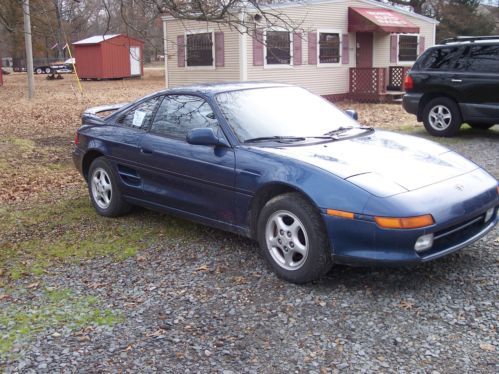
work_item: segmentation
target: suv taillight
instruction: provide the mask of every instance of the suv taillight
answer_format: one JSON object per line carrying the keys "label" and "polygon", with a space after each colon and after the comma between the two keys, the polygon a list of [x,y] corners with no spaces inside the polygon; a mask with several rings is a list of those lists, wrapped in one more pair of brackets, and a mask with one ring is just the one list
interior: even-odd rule
{"label": "suv taillight", "polygon": [[413,79],[410,75],[406,75],[404,79],[404,88],[406,91],[411,90],[414,88],[414,84]]}
{"label": "suv taillight", "polygon": [[79,141],[79,135],[76,131],[74,139],[74,145],[78,145]]}

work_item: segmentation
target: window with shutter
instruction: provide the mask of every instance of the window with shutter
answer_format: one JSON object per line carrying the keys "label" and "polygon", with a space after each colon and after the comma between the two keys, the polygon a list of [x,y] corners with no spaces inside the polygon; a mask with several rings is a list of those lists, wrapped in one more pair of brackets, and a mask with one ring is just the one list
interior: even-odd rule
{"label": "window with shutter", "polygon": [[205,67],[209,67],[214,66],[213,37],[213,32],[208,32],[206,33],[195,33],[186,35],[186,65],[189,67],[194,67],[198,66]]}
{"label": "window with shutter", "polygon": [[319,64],[336,64],[340,63],[340,44],[341,46],[340,37],[340,33],[335,32],[331,32],[319,31],[318,41],[319,55]]}
{"label": "window with shutter", "polygon": [[266,31],[266,65],[291,65],[291,34],[287,31]]}
{"label": "window with shutter", "polygon": [[418,35],[399,35],[398,40],[398,62],[415,62],[419,54],[418,41]]}

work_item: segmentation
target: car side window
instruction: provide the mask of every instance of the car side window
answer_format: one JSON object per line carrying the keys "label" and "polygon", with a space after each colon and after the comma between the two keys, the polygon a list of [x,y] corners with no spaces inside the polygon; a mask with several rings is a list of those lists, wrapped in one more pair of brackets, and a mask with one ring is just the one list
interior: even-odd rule
{"label": "car side window", "polygon": [[468,57],[465,62],[465,70],[469,72],[490,73],[499,73],[499,45],[475,45],[470,47],[470,51]]}
{"label": "car side window", "polygon": [[151,132],[157,134],[176,139],[185,140],[188,132],[195,128],[211,127],[219,137],[223,136],[215,116],[211,107],[205,100],[197,96],[185,95],[167,95],[160,105],[151,126]]}
{"label": "car side window", "polygon": [[448,46],[450,47],[437,48],[430,50],[428,54],[420,66],[424,69],[435,70],[453,70],[456,60],[462,52],[462,48],[455,46]]}
{"label": "car side window", "polygon": [[120,125],[127,127],[145,130],[147,130],[149,126],[150,122],[160,100],[160,97],[155,97],[144,102],[133,108],[127,112],[122,116],[118,118],[117,123]]}

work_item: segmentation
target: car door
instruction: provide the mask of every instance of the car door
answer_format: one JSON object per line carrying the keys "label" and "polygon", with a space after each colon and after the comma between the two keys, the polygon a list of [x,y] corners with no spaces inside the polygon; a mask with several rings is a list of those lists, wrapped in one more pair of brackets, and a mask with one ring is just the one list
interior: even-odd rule
{"label": "car door", "polygon": [[96,129],[101,132],[100,137],[106,141],[107,153],[107,157],[111,162],[120,183],[123,194],[138,197],[142,197],[142,184],[141,171],[137,161],[141,154],[140,150],[141,138],[147,132],[151,120],[159,102],[160,98],[154,97],[141,102],[131,108],[116,118],[115,122],[111,125]]}
{"label": "car door", "polygon": [[434,93],[445,94],[456,99],[457,101],[461,101],[461,71],[455,68],[457,61],[463,53],[465,47],[459,46],[445,46],[443,47],[435,48],[429,51],[421,62],[419,71],[415,71],[412,75],[415,81],[415,87],[425,93]]}
{"label": "car door", "polygon": [[144,194],[149,202],[198,216],[229,223],[233,223],[233,194],[235,174],[235,158],[233,149],[228,146],[210,146],[189,144],[186,140],[187,133],[193,128],[211,127],[219,137],[225,137],[209,103],[201,97],[190,95],[166,95],[159,106],[151,125],[150,132],[143,137],[141,144],[143,166],[146,171],[144,175]]}
{"label": "car door", "polygon": [[459,83],[462,94],[461,107],[465,118],[472,122],[499,123],[499,44],[494,45],[490,44],[480,44],[476,43],[466,47],[466,51],[463,58],[460,59],[457,68],[460,72]]}

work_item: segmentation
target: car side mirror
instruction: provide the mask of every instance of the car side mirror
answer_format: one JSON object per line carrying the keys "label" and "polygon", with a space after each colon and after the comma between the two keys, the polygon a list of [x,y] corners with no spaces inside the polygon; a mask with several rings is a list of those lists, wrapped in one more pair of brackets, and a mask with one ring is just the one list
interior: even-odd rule
{"label": "car side mirror", "polygon": [[345,113],[352,118],[357,121],[358,119],[358,115],[357,111],[352,109],[347,109],[349,110],[345,110]]}
{"label": "car side mirror", "polygon": [[212,128],[196,128],[189,131],[186,137],[187,143],[195,145],[220,146],[230,146],[225,139],[217,137],[215,133]]}

